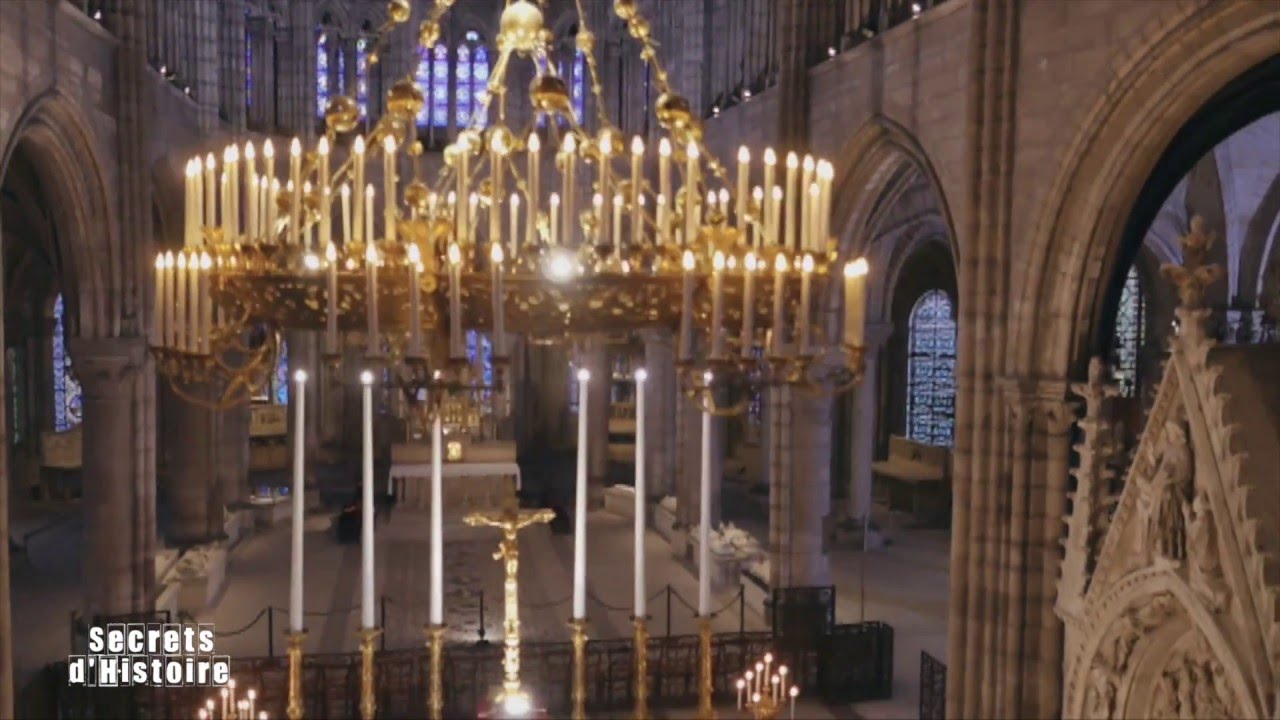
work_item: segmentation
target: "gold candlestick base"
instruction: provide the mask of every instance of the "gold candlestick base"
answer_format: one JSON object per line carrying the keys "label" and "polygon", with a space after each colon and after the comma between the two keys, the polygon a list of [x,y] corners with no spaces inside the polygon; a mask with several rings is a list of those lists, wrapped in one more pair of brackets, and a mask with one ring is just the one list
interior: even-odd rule
{"label": "gold candlestick base", "polygon": [[362,720],[374,720],[377,708],[375,688],[374,663],[375,643],[382,632],[381,628],[376,627],[360,628],[360,649],[362,658],[361,673],[361,699],[360,710]]}
{"label": "gold candlestick base", "polygon": [[304,629],[294,632],[287,632],[286,637],[288,642],[287,651],[289,662],[288,702],[286,712],[287,720],[300,720],[303,716],[302,691],[303,657],[303,643],[308,632]]}
{"label": "gold candlestick base", "polygon": [[711,617],[702,615],[699,619],[700,648],[699,661],[699,688],[698,717],[704,720],[716,718],[712,703],[713,685],[711,646],[712,637]]}
{"label": "gold candlestick base", "polygon": [[430,652],[430,661],[429,700],[428,704],[429,716],[431,720],[442,720],[444,702],[442,684],[442,660],[445,626],[432,624],[426,627]]}
{"label": "gold candlestick base", "polygon": [[634,717],[638,720],[647,720],[648,716],[648,635],[645,617],[636,617],[634,621],[635,667],[635,700]]}
{"label": "gold candlestick base", "polygon": [[585,618],[574,618],[569,623],[572,630],[573,664],[572,691],[572,719],[577,720],[585,720],[585,701],[586,697],[585,682],[585,650],[587,639]]}

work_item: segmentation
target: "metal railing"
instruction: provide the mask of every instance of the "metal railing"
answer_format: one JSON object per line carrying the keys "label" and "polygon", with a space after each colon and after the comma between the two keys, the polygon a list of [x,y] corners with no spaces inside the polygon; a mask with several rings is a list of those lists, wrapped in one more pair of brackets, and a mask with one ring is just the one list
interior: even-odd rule
{"label": "metal railing", "polygon": [[947,668],[945,664],[925,651],[921,651],[919,709],[919,717],[923,720],[944,720],[947,676]]}

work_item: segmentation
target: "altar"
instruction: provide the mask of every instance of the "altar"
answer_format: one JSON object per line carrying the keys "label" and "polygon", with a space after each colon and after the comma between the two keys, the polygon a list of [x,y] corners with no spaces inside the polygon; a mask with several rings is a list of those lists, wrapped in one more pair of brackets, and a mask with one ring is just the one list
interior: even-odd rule
{"label": "altar", "polygon": [[[442,466],[442,496],[444,509],[466,511],[501,507],[505,498],[521,489],[521,472],[516,460],[515,443],[506,441],[471,442],[463,440],[451,440],[445,443],[445,457]],[[387,491],[395,496],[398,504],[404,507],[424,509],[430,507],[430,482],[432,462],[432,450],[430,444],[416,443],[393,444],[391,451],[391,464],[387,482]]]}

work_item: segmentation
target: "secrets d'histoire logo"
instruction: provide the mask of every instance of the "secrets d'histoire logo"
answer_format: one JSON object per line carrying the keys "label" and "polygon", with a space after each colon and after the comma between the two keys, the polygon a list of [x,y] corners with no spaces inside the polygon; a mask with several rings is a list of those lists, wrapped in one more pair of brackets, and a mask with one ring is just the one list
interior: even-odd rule
{"label": "secrets d'histoire logo", "polygon": [[68,656],[68,684],[88,687],[163,686],[223,686],[230,680],[230,656],[214,654],[214,633],[212,624],[110,624],[88,628],[88,654]]}

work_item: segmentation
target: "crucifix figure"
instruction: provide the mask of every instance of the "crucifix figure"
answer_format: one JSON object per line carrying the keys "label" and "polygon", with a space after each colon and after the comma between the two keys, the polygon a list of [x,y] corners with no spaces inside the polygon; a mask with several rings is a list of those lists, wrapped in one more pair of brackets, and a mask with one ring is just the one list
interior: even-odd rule
{"label": "crucifix figure", "polygon": [[520,629],[518,615],[518,531],[530,525],[549,522],[555,517],[551,509],[519,510],[514,494],[508,496],[501,510],[471,513],[465,516],[464,521],[470,526],[499,528],[504,536],[492,558],[504,561],[505,570],[504,591],[505,614],[504,621],[503,698],[514,697],[520,693],[519,660]]}

